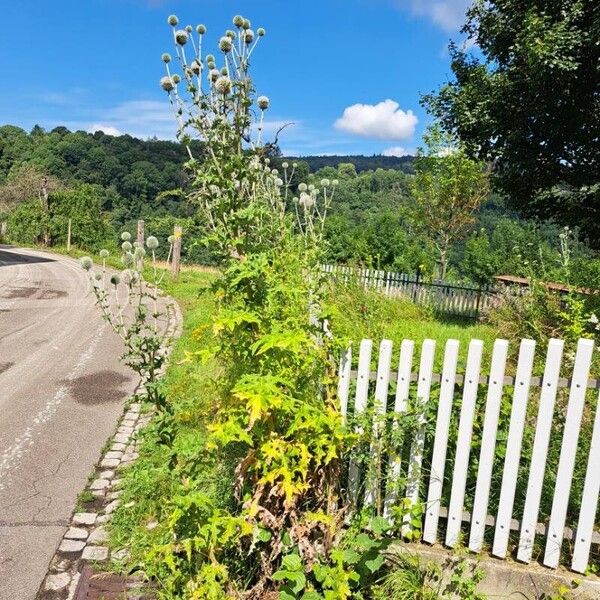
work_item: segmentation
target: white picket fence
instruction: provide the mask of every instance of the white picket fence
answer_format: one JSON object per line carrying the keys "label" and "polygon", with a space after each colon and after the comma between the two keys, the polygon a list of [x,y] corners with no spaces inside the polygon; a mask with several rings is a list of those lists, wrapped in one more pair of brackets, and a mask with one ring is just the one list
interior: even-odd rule
{"label": "white picket fence", "polygon": [[371,269],[355,269],[350,267],[334,265],[322,265],[323,272],[330,274],[343,284],[353,280],[366,288],[377,290],[389,297],[402,297],[407,298],[418,304],[428,304],[445,313],[470,317],[477,317],[481,311],[486,309],[493,302],[494,292],[490,287],[484,286],[478,288],[455,284],[446,281],[435,279],[431,281],[425,281],[415,275],[395,272]]}
{"label": "white picket fence", "polygon": [[[373,342],[365,339],[360,344],[357,368],[353,370],[353,353],[351,347],[341,361],[338,391],[343,415],[363,413],[370,405],[379,413],[406,411],[409,396],[424,404],[432,395],[432,388],[436,389],[437,411],[432,447],[427,447],[423,428],[412,433],[410,457],[406,467],[406,498],[423,503],[422,540],[430,544],[442,542],[451,549],[461,542],[463,523],[469,523],[468,548],[477,553],[483,550],[486,527],[493,528],[493,542],[485,549],[502,559],[515,550],[518,561],[532,562],[535,537],[545,542],[544,565],[555,569],[561,561],[563,541],[571,540],[571,570],[581,573],[586,571],[592,545],[600,544],[596,518],[600,487],[600,405],[593,390],[600,389],[600,381],[589,378],[595,342],[585,339],[579,340],[573,368],[561,378],[564,342],[553,338],[548,344],[543,375],[534,377],[535,341],[521,340],[514,377],[507,375],[508,341],[496,340],[493,347],[488,375],[482,371],[483,341],[470,340],[464,373],[458,374],[459,341],[449,339],[445,346],[441,374],[434,374],[435,340],[425,340],[421,348],[418,371],[413,373],[414,342],[406,339],[401,344],[397,371],[392,371],[392,341],[381,341],[376,372],[371,371]],[[350,463],[349,492],[357,500],[363,475],[365,504],[383,500],[384,514],[399,500],[391,491],[402,467],[396,453],[376,465],[386,464],[390,472],[377,483],[368,483],[357,465]],[[584,408],[596,412],[580,505],[572,506],[571,490]],[[507,393],[513,397],[500,485],[494,491],[498,506],[496,514],[489,515],[489,500],[493,481],[492,470],[497,449],[497,436],[502,396]],[[564,424],[554,486],[544,486],[551,436],[557,435],[555,426]],[[525,422],[536,423],[530,462],[521,458]],[[472,446],[475,414],[484,414],[479,455],[473,457]],[[514,505],[519,472],[527,483],[523,510],[515,514]],[[453,462],[448,462],[450,422],[452,417],[459,422]],[[543,495],[552,494],[551,512],[547,523],[539,523],[540,506]],[[478,464],[475,487],[467,490],[473,504],[465,511],[469,465]],[[554,409],[560,388],[569,389],[565,417]],[[443,487],[450,493],[448,507],[442,506]],[[454,402],[457,386],[462,386],[462,402]],[[511,531],[519,531],[518,544],[515,536],[509,549]],[[429,472],[424,471],[424,456],[428,456]],[[395,395],[393,406],[387,406],[391,393]],[[576,528],[566,527],[567,519],[576,524]],[[445,519],[445,528],[439,528],[440,519]],[[485,389],[485,403],[481,397]],[[394,381],[395,393],[390,388]]]}

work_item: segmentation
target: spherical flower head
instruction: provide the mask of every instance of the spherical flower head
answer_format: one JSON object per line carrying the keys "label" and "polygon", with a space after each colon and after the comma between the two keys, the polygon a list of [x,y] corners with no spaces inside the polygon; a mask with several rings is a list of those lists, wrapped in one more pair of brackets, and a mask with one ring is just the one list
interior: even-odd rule
{"label": "spherical flower head", "polygon": [[201,24],[199,24],[198,26],[197,24],[196,30],[199,35],[203,35],[206,33],[206,29],[205,25]]}
{"label": "spherical flower head", "polygon": [[330,180],[326,178],[325,178],[321,180],[321,185],[324,187],[329,187],[330,185]]}
{"label": "spherical flower head", "polygon": [[191,25],[188,25],[185,27],[185,31],[188,33],[192,33],[193,29]]}
{"label": "spherical flower head", "polygon": [[254,40],[254,32],[251,30],[249,29],[245,31],[244,38],[246,43],[249,44]]}
{"label": "spherical flower head", "polygon": [[207,63],[216,61],[214,55],[210,54],[209,53],[206,57],[206,59]]}
{"label": "spherical flower head", "polygon": [[163,90],[167,92],[167,93],[172,91],[174,89],[175,85],[172,77],[168,76],[165,76],[160,79],[160,85]]}
{"label": "spherical flower head", "polygon": [[309,184],[308,186],[308,190],[311,191],[312,191],[316,188],[315,187],[313,184]]}
{"label": "spherical flower head", "polygon": [[175,240],[175,236],[174,235],[170,235],[167,239],[167,241],[170,243],[168,244],[173,244]]}
{"label": "spherical flower head", "polygon": [[251,25],[251,23],[248,19],[244,19],[242,25],[243,29],[247,30],[250,29]]}
{"label": "spherical flower head", "polygon": [[289,166],[287,162],[283,162],[281,166],[282,166],[283,169],[287,169]]}
{"label": "spherical flower head", "polygon": [[223,94],[228,94],[231,90],[231,80],[225,76],[221,76],[216,80],[215,84],[215,88],[218,93]]}
{"label": "spherical flower head", "polygon": [[220,38],[219,44],[219,48],[223,53],[227,53],[231,51],[232,47],[232,41],[229,37],[225,36],[224,36]]}
{"label": "spherical flower head", "polygon": [[275,168],[271,170],[271,173],[274,175],[278,175],[279,172],[278,169]]}
{"label": "spherical flower head", "polygon": [[154,250],[159,247],[159,243],[157,238],[153,236],[149,236],[147,240],[146,241],[146,245],[149,249]]}
{"label": "spherical flower head", "polygon": [[308,187],[306,183],[300,183],[298,187],[298,190],[301,192],[306,192],[308,188]]}
{"label": "spherical flower head", "polygon": [[118,274],[112,274],[110,278],[110,282],[112,285],[117,286],[120,282],[120,278]]}
{"label": "spherical flower head", "polygon": [[264,111],[268,109],[270,104],[270,99],[266,96],[259,96],[257,100],[257,104],[260,109]]}
{"label": "spherical flower head", "polygon": [[215,82],[219,79],[220,75],[220,72],[216,69],[211,69],[209,73],[209,79],[210,81]]}
{"label": "spherical flower head", "polygon": [[132,244],[127,240],[122,243],[121,247],[123,251],[124,252],[130,252],[132,249]]}
{"label": "spherical flower head", "polygon": [[334,187],[338,185],[339,185],[339,180],[335,179],[332,182],[332,184]]}
{"label": "spherical flower head", "polygon": [[178,25],[179,21],[178,17],[175,15],[170,15],[168,18],[168,24],[174,27]]}
{"label": "spherical flower head", "polygon": [[270,162],[270,157],[269,159],[268,157],[264,159],[264,161],[265,165],[269,165],[271,161]]}
{"label": "spherical flower head", "polygon": [[109,251],[105,249],[101,249],[99,253],[100,257],[104,259],[108,257],[109,255]]}
{"label": "spherical flower head", "polygon": [[279,187],[283,186],[284,183],[282,179],[278,178],[275,179],[275,184],[278,188]]}
{"label": "spherical flower head", "polygon": [[298,166],[296,162],[295,161],[292,165],[292,166],[294,169],[298,167],[296,166]]}
{"label": "spherical flower head", "polygon": [[133,247],[135,248],[142,247],[142,244],[138,241],[137,240],[133,242]]}
{"label": "spherical flower head", "polygon": [[227,30],[225,33],[225,35],[233,41],[236,37],[236,33],[232,30]]}
{"label": "spherical flower head", "polygon": [[130,233],[125,231],[126,232],[122,232],[121,236],[121,240],[126,241],[132,240],[131,239],[131,235]]}
{"label": "spherical flower head", "polygon": [[144,258],[146,253],[144,248],[140,246],[139,246],[135,248],[134,253],[133,255],[135,259],[140,260]]}
{"label": "spherical flower head", "polygon": [[163,53],[161,59],[162,57],[162,61],[166,64],[170,63],[171,59],[171,55],[168,53]]}
{"label": "spherical flower head", "polygon": [[178,74],[174,74],[172,77],[172,80],[174,84],[178,84],[181,80],[181,78]]}
{"label": "spherical flower head", "polygon": [[227,67],[222,67],[220,71],[221,74],[225,76],[228,76],[228,71]]}
{"label": "spherical flower head", "polygon": [[84,270],[88,271],[92,268],[93,264],[92,260],[89,256],[85,256],[80,258],[80,263],[82,267]]}
{"label": "spherical flower head", "polygon": [[207,61],[207,66],[209,69],[210,70],[214,70],[216,69],[216,65],[215,62],[211,61],[209,61],[208,63]]}
{"label": "spherical flower head", "polygon": [[313,207],[315,202],[314,198],[309,194],[305,192],[304,192],[300,194],[299,204],[302,206],[306,209],[309,209]]}
{"label": "spherical flower head", "polygon": [[194,74],[199,75],[200,75],[203,68],[203,67],[202,63],[195,59],[194,59],[190,65],[190,69]]}
{"label": "spherical flower head", "polygon": [[264,37],[266,33],[265,29],[261,27],[257,29],[257,32],[256,32],[259,37]]}
{"label": "spherical flower head", "polygon": [[183,30],[177,30],[175,33],[175,39],[178,44],[182,46],[184,46],[188,41],[189,36],[187,31]]}
{"label": "spherical flower head", "polygon": [[134,257],[132,253],[130,252],[125,252],[122,256],[122,262],[124,266],[128,267],[134,264]]}
{"label": "spherical flower head", "polygon": [[233,19],[233,23],[236,27],[240,28],[243,26],[244,22],[244,18],[240,15],[235,15]]}

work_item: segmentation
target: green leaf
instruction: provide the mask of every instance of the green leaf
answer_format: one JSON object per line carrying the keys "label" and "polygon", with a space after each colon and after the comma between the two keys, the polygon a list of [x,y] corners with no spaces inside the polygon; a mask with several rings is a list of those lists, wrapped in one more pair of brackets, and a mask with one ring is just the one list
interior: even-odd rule
{"label": "green leaf", "polygon": [[303,568],[302,562],[300,558],[297,554],[291,554],[283,557],[282,564],[285,568],[291,571],[301,571]]}
{"label": "green leaf", "polygon": [[384,563],[384,559],[383,555],[379,554],[378,556],[373,559],[365,561],[365,565],[370,572],[374,573],[381,568]]}

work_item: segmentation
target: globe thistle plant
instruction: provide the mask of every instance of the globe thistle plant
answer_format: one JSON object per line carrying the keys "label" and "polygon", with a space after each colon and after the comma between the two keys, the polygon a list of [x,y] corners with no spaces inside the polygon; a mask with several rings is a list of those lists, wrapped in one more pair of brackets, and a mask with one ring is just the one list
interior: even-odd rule
{"label": "globe thistle plant", "polygon": [[[305,235],[314,235],[317,230],[315,226],[326,212],[325,206],[330,194],[319,194],[305,188],[298,191],[310,192],[310,201],[303,202],[302,210],[298,211],[299,205],[290,201],[297,165],[285,163],[282,174],[276,169],[265,168],[269,163],[267,154],[271,145],[263,143],[265,127],[265,114],[271,107],[269,96],[256,94],[250,75],[250,61],[260,39],[265,36],[264,28],[252,29],[250,20],[237,14],[232,21],[238,32],[228,29],[218,39],[219,58],[214,52],[205,52],[202,35],[205,29],[195,37],[194,33],[173,25],[174,50],[180,70],[177,74],[171,70],[172,63],[165,62],[166,76],[160,83],[167,93],[179,126],[178,137],[186,146],[192,168],[198,168],[189,143],[195,137],[202,141],[205,152],[204,169],[208,175],[196,178],[199,184],[194,196],[206,216],[208,224],[213,231],[226,231],[236,240],[233,245],[243,244],[243,237],[230,234],[236,214],[241,214],[253,205],[277,215],[277,220],[262,219],[272,223],[272,235],[277,236],[283,230],[277,222],[286,218],[286,208],[293,204],[296,212],[296,229]],[[245,166],[226,176],[222,166],[233,158],[239,157],[238,163]],[[245,252],[236,247],[225,251],[230,255],[241,255]],[[191,47],[194,55],[188,58],[186,54]],[[200,76],[206,67],[205,77]],[[225,247],[224,236],[220,242]],[[178,85],[180,73],[182,85]]]}
{"label": "globe thistle plant", "polygon": [[[99,254],[102,261],[102,267],[95,270],[92,257],[83,257],[80,261],[82,268],[89,273],[89,280],[98,305],[105,319],[124,342],[125,347],[124,362],[140,375],[145,385],[150,400],[155,402],[160,409],[163,399],[159,392],[157,381],[158,370],[164,361],[165,351],[172,341],[174,307],[170,301],[160,299],[159,286],[165,274],[158,271],[155,251],[159,245],[158,239],[153,236],[148,237],[146,244],[152,256],[152,276],[148,282],[144,277],[144,264],[146,253],[143,245],[130,243],[131,235],[124,231],[120,236],[123,241],[121,259],[124,269],[121,273],[107,271],[106,260],[109,255],[108,250],[101,250]],[[171,241],[167,261],[168,265],[172,252]]]}

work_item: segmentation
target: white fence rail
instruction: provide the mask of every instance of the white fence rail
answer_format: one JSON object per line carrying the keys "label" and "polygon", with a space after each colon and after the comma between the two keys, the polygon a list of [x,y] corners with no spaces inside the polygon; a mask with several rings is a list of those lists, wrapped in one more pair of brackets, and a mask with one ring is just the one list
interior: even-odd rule
{"label": "white fence rail", "polygon": [[355,281],[366,288],[377,290],[389,297],[405,297],[416,303],[432,305],[441,312],[475,318],[492,303],[494,291],[488,286],[483,286],[479,288],[450,283],[442,280],[425,281],[417,275],[370,269],[354,269],[349,267],[333,265],[323,265],[323,272],[330,274],[343,283]]}
{"label": "white fence rail", "polygon": [[[436,343],[432,340],[424,341],[417,358],[413,341],[403,340],[397,358],[398,370],[391,370],[395,355],[391,340],[381,341],[376,369],[372,340],[362,340],[357,364],[353,363],[352,348],[345,353],[340,369],[339,392],[344,418],[350,420],[372,408],[374,415],[406,412],[411,401],[415,407],[428,405],[432,423],[418,417],[401,448],[389,443],[383,456],[380,441],[384,434],[375,417],[371,448],[372,464],[362,468],[355,462],[350,463],[349,486],[353,501],[376,507],[387,517],[402,496],[423,506],[422,540],[428,543],[442,542],[454,548],[463,538],[472,552],[488,551],[501,559],[510,554],[525,564],[540,558],[544,565],[554,569],[561,563],[582,574],[587,569],[591,549],[600,545],[597,514],[600,489],[600,381],[589,377],[595,348],[593,340],[581,339],[571,368],[563,364],[563,341],[551,339],[545,354],[545,366],[542,375],[535,375],[536,345],[531,339],[521,341],[516,362],[510,360],[509,342],[496,339],[488,361],[482,340],[470,340],[463,373],[459,373],[459,341],[449,340],[440,361],[436,361]],[[435,364],[441,364],[441,374],[435,374]],[[399,424],[392,420],[388,433]],[[398,494],[397,482],[405,486]],[[412,371],[418,357],[419,368]]]}

